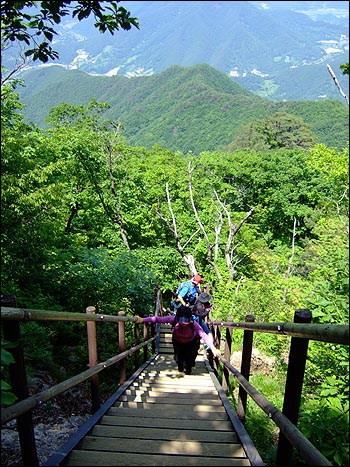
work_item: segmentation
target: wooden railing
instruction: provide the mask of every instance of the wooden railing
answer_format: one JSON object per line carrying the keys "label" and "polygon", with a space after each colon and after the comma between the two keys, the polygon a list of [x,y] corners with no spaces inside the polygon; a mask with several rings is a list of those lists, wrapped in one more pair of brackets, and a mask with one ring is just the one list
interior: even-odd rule
{"label": "wooden railing", "polygon": [[[86,314],[22,309],[9,306],[1,308],[1,319],[4,339],[18,344],[12,351],[16,363],[10,365],[10,382],[19,401],[1,410],[1,425],[17,418],[17,426],[23,462],[23,466],[38,466],[38,461],[32,419],[32,410],[56,396],[86,380],[91,381],[91,400],[93,413],[99,409],[99,392],[98,373],[111,366],[120,363],[120,386],[125,382],[126,375],[125,370],[126,358],[135,353],[135,369],[140,363],[140,350],[144,348],[144,363],[147,359],[147,349],[150,344],[155,353],[157,334],[153,325],[151,329],[152,337],[148,338],[148,326],[144,324],[143,342],[140,343],[139,325],[135,325],[135,345],[127,350],[125,346],[125,322],[137,322],[136,318],[127,316],[122,312],[115,316],[96,314],[94,307],[87,307]],[[306,310],[296,310],[294,323],[255,323],[253,315],[248,315],[245,322],[240,323],[228,322],[209,322],[216,347],[220,347],[222,329],[226,328],[224,356],[214,359],[210,351],[208,360],[219,378],[219,365],[223,366],[222,379],[221,383],[223,390],[227,392],[230,373],[236,378],[240,386],[238,399],[237,414],[244,424],[247,394],[267,413],[269,417],[280,429],[280,434],[276,465],[288,466],[293,448],[297,449],[307,464],[317,466],[332,465],[302,434],[296,426],[301,394],[309,339],[349,345],[349,325],[325,325],[311,324],[311,314]],[[28,321],[87,321],[89,356],[89,369],[29,398],[20,332],[19,323]],[[292,337],[283,408],[282,413],[261,395],[249,382],[250,365],[252,350],[253,332],[273,333]],[[109,322],[118,324],[118,345],[120,353],[103,362],[98,363],[95,322]],[[244,330],[243,338],[241,372],[230,364],[232,333],[235,329]],[[161,294],[158,290],[155,309],[155,314],[162,314]]]}
{"label": "wooden railing", "polygon": [[[209,361],[219,379],[219,361],[223,366],[221,384],[224,390],[228,393],[229,381],[229,374],[233,375],[240,385],[237,404],[237,414],[242,422],[245,422],[247,395],[257,404],[280,429],[276,463],[277,466],[290,466],[293,447],[297,450],[302,458],[308,465],[319,466],[329,466],[333,465],[308,440],[296,427],[298,418],[309,339],[332,343],[349,345],[349,325],[331,325],[311,324],[311,314],[309,310],[301,309],[295,311],[294,323],[255,323],[253,315],[246,315],[246,322],[236,323],[231,321],[225,322],[213,322],[209,323],[216,347],[220,346],[222,328],[226,328],[224,357],[213,358],[213,354],[209,353]],[[278,335],[291,336],[291,341],[282,413],[249,383],[250,368],[253,340],[253,332],[273,333]],[[230,364],[232,333],[236,329],[244,329],[242,352],[241,373]]]}
{"label": "wooden railing", "polygon": [[[70,389],[87,380],[91,382],[91,410],[94,414],[100,406],[98,373],[119,362],[119,385],[122,386],[126,379],[126,358],[135,354],[135,369],[140,366],[140,349],[144,349],[143,361],[146,362],[150,344],[152,353],[156,353],[156,337],[155,326],[143,325],[143,342],[140,342],[140,333],[137,318],[125,316],[125,312],[121,311],[118,316],[95,314],[95,307],[87,307],[86,314],[80,313],[26,309],[16,308],[16,301],[14,296],[9,296],[1,301],[6,306],[1,306],[1,322],[4,340],[16,344],[16,346],[8,350],[14,356],[14,363],[9,365],[9,374],[11,386],[18,402],[6,407],[1,407],[1,426],[14,419],[17,421],[17,428],[23,464],[25,466],[37,467],[39,463],[37,454],[32,415],[32,410]],[[87,322],[88,347],[89,355],[89,369],[78,374],[48,389],[29,397],[21,334],[19,322],[28,322],[30,321],[66,321]],[[120,353],[103,362],[98,363],[96,332],[96,322],[118,324],[118,348]],[[135,322],[134,346],[126,350],[125,333],[125,322]],[[157,290],[155,309],[155,315],[160,314],[162,303],[160,290]],[[152,337],[148,337],[150,326]]]}

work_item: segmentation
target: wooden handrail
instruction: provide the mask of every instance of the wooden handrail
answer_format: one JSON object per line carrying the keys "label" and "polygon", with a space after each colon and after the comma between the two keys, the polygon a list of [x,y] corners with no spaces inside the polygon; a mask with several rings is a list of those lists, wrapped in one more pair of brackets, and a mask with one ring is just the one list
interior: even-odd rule
{"label": "wooden handrail", "polygon": [[230,371],[235,377],[241,386],[252,398],[256,403],[275,423],[281,430],[285,436],[291,443],[301,454],[303,458],[309,465],[316,466],[331,466],[332,464],[308,441],[292,422],[285,416],[247,381],[240,372],[227,361],[221,357],[217,357]]}
{"label": "wooden handrail", "polygon": [[1,307],[1,319],[7,320],[26,321],[88,321],[111,322],[118,322],[122,321],[129,322],[137,322],[137,317],[105,315],[103,314],[88,315],[84,313],[65,312],[46,310],[41,310],[5,307]]}
{"label": "wooden handrail", "polygon": [[[226,332],[241,328],[245,332],[256,332],[271,333],[288,336],[292,336],[289,358],[288,371],[285,389],[285,399],[282,413],[266,399],[248,382],[249,376],[249,371],[243,375],[244,367],[242,354],[242,366],[241,373],[230,364],[230,354],[229,347],[225,347],[225,357],[218,357],[214,368],[217,368],[217,362],[221,361],[225,369],[229,371],[237,380],[240,385],[238,394],[249,394],[257,405],[262,408],[280,429],[280,433],[276,465],[290,465],[293,446],[307,463],[314,466],[323,465],[332,465],[312,443],[297,429],[296,425],[303,382],[303,378],[307,354],[307,344],[309,339],[332,343],[349,345],[349,325],[333,325],[311,324],[312,316],[308,309],[300,309],[295,312],[295,323],[258,323],[252,322],[246,317],[246,322],[233,323],[232,321],[226,322],[209,322],[213,336],[217,334],[219,328],[226,327]],[[238,398],[237,414],[243,423],[245,419],[245,407]],[[246,345],[247,349],[243,348],[243,353],[248,352],[252,345],[252,339]],[[288,401],[285,400],[288,394]]]}
{"label": "wooden handrail", "polygon": [[349,324],[344,325],[338,324],[331,325],[295,323],[288,322],[264,323],[236,322],[238,323],[216,321],[212,321],[211,324],[230,328],[237,328],[245,330],[278,334],[307,338],[314,340],[333,343],[349,345]]}
{"label": "wooden handrail", "polygon": [[30,410],[35,408],[45,402],[88,379],[94,375],[132,354],[143,347],[154,341],[156,337],[152,337],[146,341],[103,362],[99,363],[93,367],[48,389],[28,398],[20,401],[8,407],[1,409],[1,423],[2,425],[23,414]]}

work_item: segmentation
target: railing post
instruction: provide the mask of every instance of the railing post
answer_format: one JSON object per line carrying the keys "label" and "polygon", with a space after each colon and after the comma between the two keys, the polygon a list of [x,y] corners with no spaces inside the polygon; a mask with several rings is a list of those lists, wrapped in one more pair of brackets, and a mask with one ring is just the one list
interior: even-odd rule
{"label": "railing post", "polygon": [[[119,352],[121,353],[125,351],[126,350],[125,335],[125,322],[121,320],[118,324],[118,338]],[[126,380],[126,360],[124,357],[120,362],[120,380],[119,382],[121,386]],[[124,311],[120,311],[117,316],[125,316],[126,313]]]}
{"label": "railing post", "polygon": [[[215,345],[215,326],[214,324],[210,324],[209,327],[212,337],[214,345]],[[214,361],[212,352],[209,352],[208,355],[208,360],[211,367],[214,368],[213,359]]]}
{"label": "railing post", "polygon": [[[221,328],[219,325],[215,325],[214,327],[213,342],[215,347],[220,349],[221,337]],[[214,372],[214,373],[217,378],[219,374],[218,369],[218,363],[217,358],[212,358],[211,354],[209,360]]]}
{"label": "railing post", "polygon": [[[148,327],[146,323],[144,323],[143,326],[143,335],[144,341],[148,340]],[[144,346],[144,364],[147,360],[148,358],[148,345]]]}
{"label": "railing post", "polygon": [[[2,321],[3,331],[3,336],[6,341],[17,343],[17,347],[7,350],[13,355],[15,362],[9,365],[9,370],[10,382],[14,393],[18,399],[17,402],[25,399],[29,397],[23,350],[23,345],[20,338],[20,324],[16,321]],[[37,454],[34,430],[31,410],[24,414],[16,418],[19,441],[21,450],[23,466],[34,467],[38,466],[39,462]],[[14,295],[1,297],[1,306],[16,307],[16,299]]]}
{"label": "railing post", "polygon": [[[305,369],[309,339],[297,337],[292,337],[291,340],[285,390],[283,407],[282,412],[294,425],[297,425]],[[281,431],[280,431],[276,460],[276,465],[288,467],[291,461],[293,447]],[[294,323],[311,323],[312,315],[308,309],[296,309],[294,316]]]}
{"label": "railing post", "polygon": [[[248,382],[249,380],[250,370],[252,350],[253,335],[253,331],[245,330],[243,338],[242,359],[241,364],[241,373]],[[246,416],[246,412],[247,394],[244,389],[240,385],[238,395],[237,414],[242,423],[245,423]],[[245,319],[247,323],[248,322],[254,322],[254,315],[246,315]]]}
{"label": "railing post", "polygon": [[[134,328],[135,346],[137,346],[140,342],[140,331],[139,324],[137,323],[134,324]],[[135,353],[135,371],[139,368],[140,364],[140,352],[138,349]]]}
{"label": "railing post", "polygon": [[[231,355],[232,335],[232,328],[226,328],[226,334],[225,345],[224,356],[225,360],[229,361],[230,363],[231,359]],[[229,377],[230,373],[228,369],[224,365],[223,374],[222,387],[224,390],[227,395],[229,391]],[[227,321],[229,322],[233,322],[233,318],[228,318]]]}
{"label": "railing post", "polygon": [[[89,358],[89,367],[91,368],[98,363],[97,349],[96,326],[96,321],[87,321],[88,350]],[[100,407],[99,384],[99,377],[97,373],[90,378],[91,402],[91,413],[94,414]],[[90,306],[86,308],[86,314],[95,314],[96,310],[94,306]]]}

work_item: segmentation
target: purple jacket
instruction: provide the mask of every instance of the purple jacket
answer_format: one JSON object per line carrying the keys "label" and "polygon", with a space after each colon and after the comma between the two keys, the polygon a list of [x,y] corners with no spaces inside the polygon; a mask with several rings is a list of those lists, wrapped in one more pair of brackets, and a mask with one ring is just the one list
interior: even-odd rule
{"label": "purple jacket", "polygon": [[[193,332],[192,327],[187,324],[186,323],[183,327],[182,323],[177,323],[178,327],[173,330],[173,334],[175,339],[180,343],[188,342],[194,339],[196,335],[199,335],[200,337],[211,349],[214,353],[215,348],[212,343],[208,336],[203,330],[201,326],[195,321],[193,321]],[[152,316],[143,318],[143,322],[148,323],[165,323],[174,324],[176,318],[175,314],[171,316],[166,316],[158,317]],[[178,331],[181,325],[184,329],[184,333]]]}

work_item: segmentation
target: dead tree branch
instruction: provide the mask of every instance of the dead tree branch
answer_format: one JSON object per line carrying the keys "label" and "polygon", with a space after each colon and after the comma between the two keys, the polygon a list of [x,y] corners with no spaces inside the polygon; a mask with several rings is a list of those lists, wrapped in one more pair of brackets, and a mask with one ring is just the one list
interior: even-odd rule
{"label": "dead tree branch", "polygon": [[210,264],[214,270],[216,275],[220,281],[222,277],[218,268],[216,264],[212,259],[212,252],[214,245],[210,241],[207,233],[204,227],[198,214],[194,200],[193,194],[192,183],[192,174],[194,169],[191,166],[191,160],[188,165],[189,182],[189,186],[190,198],[195,217],[200,229],[204,236],[206,242],[207,248],[207,254],[206,258],[209,265]]}
{"label": "dead tree branch", "polygon": [[339,83],[337,78],[329,64],[327,64],[327,68],[335,84],[339,91],[342,96],[343,97],[344,97],[346,101],[348,106],[349,106],[349,100],[345,93],[343,91]]}
{"label": "dead tree branch", "polygon": [[[215,195],[219,203],[222,207],[226,214],[228,222],[229,231],[227,240],[225,248],[225,254],[226,264],[230,273],[229,279],[228,283],[232,282],[232,281],[236,273],[236,271],[233,264],[232,265],[231,252],[232,244],[235,236],[242,226],[252,214],[254,210],[254,208],[251,209],[240,222],[237,227],[233,223],[231,219],[231,215],[225,204],[221,201],[216,191],[215,190]],[[242,260],[236,260],[236,265]]]}
{"label": "dead tree branch", "polygon": [[184,249],[191,239],[197,234],[199,230],[197,230],[185,244],[186,245],[182,246],[178,233],[176,219],[172,207],[168,183],[165,184],[168,208],[171,215],[172,220],[172,224],[162,215],[159,209],[157,210],[157,214],[166,224],[171,232],[173,233],[175,240],[177,248],[181,256],[188,266],[190,270],[191,275],[198,274],[196,269],[193,255],[185,253]]}

